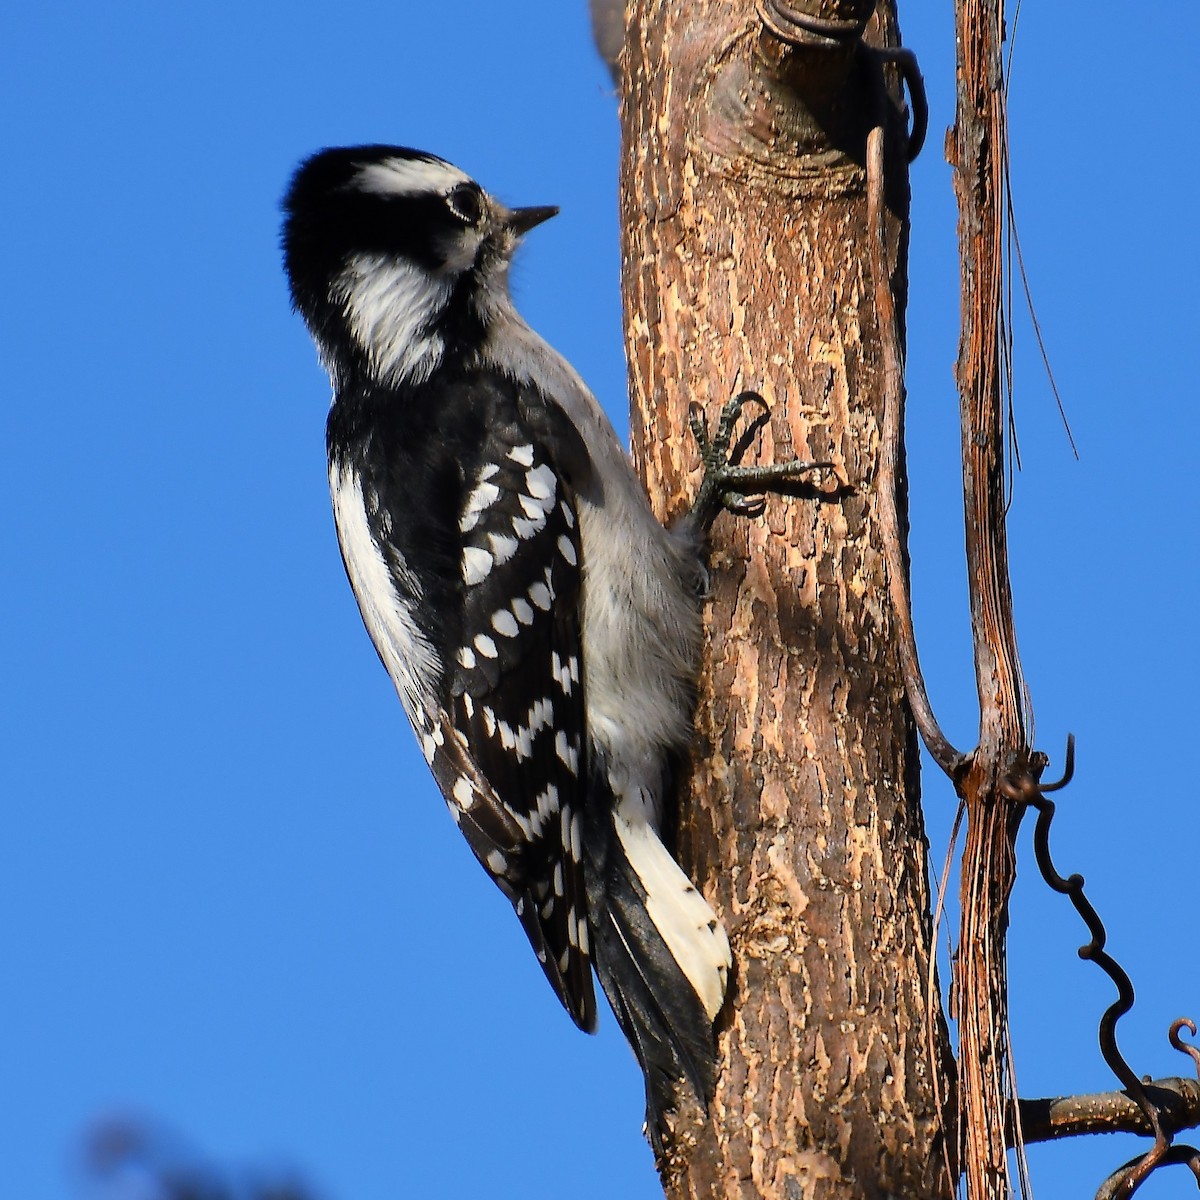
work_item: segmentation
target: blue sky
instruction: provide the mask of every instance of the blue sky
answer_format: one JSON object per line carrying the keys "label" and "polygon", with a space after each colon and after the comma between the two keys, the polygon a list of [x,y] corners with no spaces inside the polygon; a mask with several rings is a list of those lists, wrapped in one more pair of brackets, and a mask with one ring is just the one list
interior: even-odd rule
{"label": "blue sky", "polygon": [[[17,1200],[66,1200],[79,1194],[72,1161],[88,1123],[114,1111],[152,1114],[225,1163],[295,1165],[328,1200],[431,1196],[644,1198],[660,1195],[641,1133],[640,1079],[611,1018],[595,1040],[576,1034],[546,986],[510,910],[471,859],[438,798],[356,614],[334,542],[322,458],[328,387],[288,302],[277,254],[278,199],[295,161],[318,146],[377,139],[417,145],[454,160],[511,203],[560,203],[563,215],[531,237],[514,277],[528,319],[570,357],[624,426],[616,209],[617,106],[590,43],[583,0],[435,5],[81,4],[45,2],[10,12],[0,54],[6,186],[3,191],[6,470],[0,475],[5,553],[0,871],[0,1066],[5,1194]],[[1082,20],[1062,5],[1025,4],[1013,86],[1014,177],[1021,235],[1040,317],[1083,459],[1073,461],[1026,322],[1019,322],[1017,409],[1024,460],[1010,519],[1020,637],[1043,746],[1058,760],[1068,729],[1079,736],[1079,782],[1063,795],[1055,849],[1062,870],[1082,870],[1140,998],[1121,1033],[1136,1071],[1182,1073],[1164,1035],[1173,1016],[1200,1013],[1195,944],[1194,752],[1197,715],[1194,345],[1198,313],[1194,96],[1197,9],[1150,0],[1137,20],[1166,38],[1121,33],[1128,7],[1099,0]],[[957,420],[955,214],[940,138],[952,115],[951,5],[907,0],[900,17],[931,86],[932,138],[915,168],[909,368],[914,587],[921,647],[935,704],[953,739],[970,745],[976,723],[963,573]],[[1074,955],[1084,933],[1067,904],[1041,886],[1027,855],[1013,907],[1013,1026],[1021,1091],[1031,1096],[1112,1086],[1093,1044],[1110,985]],[[1076,1200],[1137,1147],[1109,1140],[1033,1152],[1040,1195]],[[926,771],[933,855],[942,855],[954,802],[948,784]],[[1165,1175],[1142,1195],[1183,1195],[1187,1177]]]}

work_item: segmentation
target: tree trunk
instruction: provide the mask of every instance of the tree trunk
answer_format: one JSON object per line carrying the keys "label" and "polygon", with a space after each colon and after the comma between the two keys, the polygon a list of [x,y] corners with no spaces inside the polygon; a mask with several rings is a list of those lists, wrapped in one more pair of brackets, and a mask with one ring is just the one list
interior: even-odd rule
{"label": "tree trunk", "polygon": [[[698,458],[687,428],[688,405],[699,402],[711,419],[727,398],[746,388],[760,392],[772,415],[755,448],[762,462],[798,458],[832,461],[844,487],[770,499],[761,519],[720,518],[713,531],[712,590],[691,787],[681,799],[681,859],[725,921],[736,960],[731,993],[718,1025],[723,1068],[710,1112],[681,1113],[660,1169],[670,1197],[915,1198],[951,1196],[950,1077],[945,1029],[933,973],[925,840],[919,805],[917,748],[901,677],[877,511],[883,364],[872,294],[864,162],[867,133],[879,110],[879,67],[862,46],[789,41],[785,4],[630,0],[623,72],[622,255],[634,452],[660,516],[677,516],[695,489]],[[887,102],[887,233],[897,310],[903,313],[907,208],[903,129],[894,93]],[[864,34],[872,45],[895,44],[895,13],[884,4]],[[832,0],[830,17],[841,18],[856,5]]]}

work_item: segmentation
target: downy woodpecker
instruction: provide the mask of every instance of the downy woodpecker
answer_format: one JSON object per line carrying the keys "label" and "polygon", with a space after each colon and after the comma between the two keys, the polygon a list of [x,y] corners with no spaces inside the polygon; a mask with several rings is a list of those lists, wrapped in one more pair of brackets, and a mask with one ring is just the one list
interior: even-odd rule
{"label": "downy woodpecker", "polygon": [[[375,145],[322,151],[299,166],[285,199],[284,253],[293,302],[310,329],[335,390],[327,427],[329,478],[341,555],[368,632],[392,681],[445,801],[476,857],[512,904],[550,984],[578,1027],[595,1028],[592,965],[645,1074],[651,1137],[684,1082],[707,1102],[716,1070],[713,1024],[726,993],[731,951],[720,921],[660,838],[675,765],[688,750],[699,656],[706,527],[739,482],[755,482],[755,470],[724,465],[734,408],[712,444],[703,439],[707,472],[697,508],[670,531],[658,522],[605,414],[577,374],[516,312],[508,288],[509,263],[522,236],[558,210],[506,207],[453,165],[412,149]],[[786,464],[791,478],[814,464]]]}

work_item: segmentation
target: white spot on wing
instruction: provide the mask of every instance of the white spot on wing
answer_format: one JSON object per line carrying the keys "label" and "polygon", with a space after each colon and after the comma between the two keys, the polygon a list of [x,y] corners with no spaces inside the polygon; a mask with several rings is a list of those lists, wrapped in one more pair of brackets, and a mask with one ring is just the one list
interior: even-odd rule
{"label": "white spot on wing", "polygon": [[508,609],[502,609],[493,614],[491,623],[494,629],[504,637],[515,638],[520,631],[515,616]]}
{"label": "white spot on wing", "polygon": [[544,524],[546,508],[535,498],[527,495],[519,495],[519,502],[527,517],[534,521],[540,521],[539,527]]}
{"label": "white spot on wing", "polygon": [[497,564],[505,564],[515,553],[519,544],[515,538],[497,534],[488,534],[488,541],[493,555]]}
{"label": "white spot on wing", "polygon": [[526,472],[526,486],[531,498],[546,500],[552,500],[556,492],[556,479],[552,468],[547,464],[542,464]]}
{"label": "white spot on wing", "polygon": [[[559,794],[556,785],[550,784],[535,798],[536,810],[533,816],[533,823],[539,833],[546,824],[559,809]],[[556,884],[556,891],[559,890]]]}
{"label": "white spot on wing", "polygon": [[498,655],[497,647],[493,639],[485,634],[477,634],[474,639],[474,645],[481,655],[490,659],[495,659]]}
{"label": "white spot on wing", "polygon": [[533,537],[545,527],[545,515],[536,520],[527,520],[514,516],[511,521],[512,526],[519,539],[527,540]]}
{"label": "white spot on wing", "polygon": [[528,467],[532,466],[534,455],[533,449],[531,445],[524,445],[526,446],[514,447],[508,452],[507,457],[522,466]]}
{"label": "white spot on wing", "polygon": [[578,750],[572,745],[564,732],[560,730],[556,733],[555,742],[555,751],[558,758],[568,769],[573,774],[578,774],[578,761],[579,757]]}
{"label": "white spot on wing", "polygon": [[473,546],[466,546],[463,552],[463,580],[469,587],[482,582],[490,572],[493,565],[493,557],[487,550]]}
{"label": "white spot on wing", "polygon": [[532,601],[540,610],[548,612],[551,608],[552,598],[549,588],[543,582],[535,582],[529,589],[529,594]]}
{"label": "white spot on wing", "polygon": [[578,659],[574,656],[569,656],[565,661],[559,658],[557,654],[552,652],[552,674],[559,686],[565,694],[570,694],[572,690],[572,681],[578,681]]}
{"label": "white spot on wing", "polygon": [[529,719],[530,732],[535,734],[549,725],[553,719],[553,706],[550,698],[545,698],[534,703],[530,710]]}
{"label": "white spot on wing", "polygon": [[518,597],[512,601],[511,607],[515,616],[520,623],[527,626],[532,624],[534,619],[534,613],[532,608],[529,603],[522,598]]}
{"label": "white spot on wing", "polygon": [[485,479],[477,484],[466,501],[463,514],[460,520],[460,532],[467,533],[476,526],[483,512],[500,498],[500,489],[494,484]]}
{"label": "white spot on wing", "polygon": [[532,756],[532,740],[530,730],[526,727],[519,727],[516,732],[516,749],[518,758],[522,760],[529,760]]}
{"label": "white spot on wing", "polygon": [[561,535],[558,539],[557,545],[560,552],[571,566],[577,565],[577,557],[574,545],[567,536]]}

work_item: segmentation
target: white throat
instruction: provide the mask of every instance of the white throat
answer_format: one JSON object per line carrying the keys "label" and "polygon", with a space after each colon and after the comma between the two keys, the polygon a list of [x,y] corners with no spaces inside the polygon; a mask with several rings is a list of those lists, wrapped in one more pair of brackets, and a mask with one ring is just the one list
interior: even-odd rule
{"label": "white throat", "polygon": [[424,382],[440,364],[446,347],[434,328],[434,318],[448,302],[452,286],[448,280],[436,277],[420,267],[383,255],[355,255],[334,282],[334,296],[342,305],[351,334],[382,381],[391,384]]}

